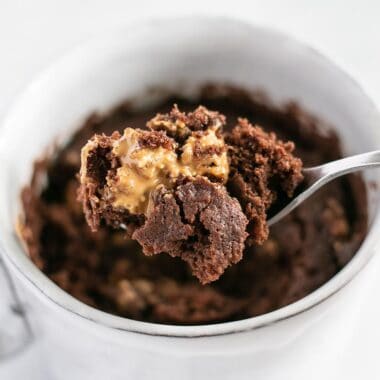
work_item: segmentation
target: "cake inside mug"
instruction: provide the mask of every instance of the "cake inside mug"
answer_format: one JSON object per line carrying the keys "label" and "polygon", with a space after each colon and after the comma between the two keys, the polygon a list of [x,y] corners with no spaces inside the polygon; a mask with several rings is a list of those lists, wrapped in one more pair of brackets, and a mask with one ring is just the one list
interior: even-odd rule
{"label": "cake inside mug", "polygon": [[[360,175],[351,175],[329,184],[280,222],[268,229],[266,219],[302,185],[302,166],[312,166],[342,157],[339,138],[329,127],[294,103],[278,108],[262,97],[231,85],[204,85],[196,100],[163,93],[161,104],[143,110],[134,108],[128,100],[105,115],[93,114],[55,155],[36,162],[31,183],[22,190],[23,215],[20,232],[33,262],[59,286],[85,303],[111,313],[143,321],[178,324],[199,324],[238,320],[269,312],[302,298],[326,282],[352,258],[364,238],[367,227],[367,205],[365,184]],[[41,176],[47,177],[46,186],[40,190]]]}

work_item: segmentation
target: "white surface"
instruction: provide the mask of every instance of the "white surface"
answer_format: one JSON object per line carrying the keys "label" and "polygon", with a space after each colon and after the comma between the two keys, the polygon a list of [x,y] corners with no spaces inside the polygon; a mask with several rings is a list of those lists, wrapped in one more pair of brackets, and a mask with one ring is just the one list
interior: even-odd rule
{"label": "white surface", "polygon": [[[0,63],[0,117],[17,94],[34,76],[41,69],[45,67],[76,44],[108,29],[142,17],[210,12],[212,7],[208,1],[194,1],[188,4],[163,1],[152,3],[145,1],[130,4],[126,1],[38,1],[33,2],[15,1],[0,1],[0,45],[2,52]],[[280,1],[252,1],[248,2],[217,2],[219,9],[213,13],[239,16],[257,23],[275,27],[285,31],[319,48],[336,61],[347,68],[361,83],[378,104],[380,103],[380,76],[378,72],[380,61],[378,22],[380,4],[375,1]],[[380,337],[380,332],[376,325],[380,315],[380,301],[376,302],[380,287],[380,283],[376,278],[380,265],[380,257],[377,256],[361,275],[366,277],[369,290],[357,315],[357,323],[355,331],[348,332],[349,337],[346,349],[334,362],[334,373],[343,379],[370,378],[380,378],[380,372],[377,368],[377,348],[376,343]],[[25,378],[25,372],[30,379],[33,374],[36,379],[44,378],[39,374],[38,358],[33,357],[33,350],[28,350],[17,359],[0,365],[0,379],[12,379]]]}

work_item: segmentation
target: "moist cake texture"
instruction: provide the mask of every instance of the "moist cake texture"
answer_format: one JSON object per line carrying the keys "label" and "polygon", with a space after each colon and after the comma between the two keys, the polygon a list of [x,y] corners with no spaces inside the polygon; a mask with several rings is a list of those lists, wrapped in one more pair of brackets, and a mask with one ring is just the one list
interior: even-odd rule
{"label": "moist cake texture", "polygon": [[[202,106],[197,107],[194,112],[184,113],[175,105],[169,114],[159,114],[147,123],[148,130],[126,128],[121,136],[117,130],[110,136],[95,134],[81,150],[81,162],[79,195],[88,224],[96,233],[102,221],[116,228],[126,229],[126,235],[139,243],[146,255],[164,253],[181,258],[188,263],[194,275],[204,284],[217,280],[229,266],[241,260],[247,236],[250,242],[261,244],[268,238],[267,217],[266,212],[276,199],[278,190],[291,197],[295,189],[303,181],[301,160],[293,156],[294,143],[280,141],[274,133],[266,133],[260,127],[251,125],[246,119],[240,119],[231,132],[224,132],[225,116]],[[237,200],[229,194],[228,187],[237,195]],[[244,205],[244,215],[240,202]],[[247,223],[251,223],[246,233]]]}
{"label": "moist cake texture", "polygon": [[[277,110],[260,96],[253,96],[236,88],[224,86],[205,86],[199,99],[192,102],[177,96],[170,97],[155,108],[135,112],[127,102],[106,115],[93,114],[73,136],[70,142],[53,157],[36,162],[32,182],[21,191],[24,215],[21,225],[21,234],[33,262],[57,284],[75,297],[90,305],[111,313],[140,320],[161,323],[198,324],[237,320],[271,311],[302,298],[326,282],[352,258],[364,238],[367,224],[366,189],[360,176],[351,175],[329,184],[280,222],[268,231],[261,218],[263,212],[271,214],[291,194],[299,180],[297,165],[287,165],[293,155],[301,158],[305,166],[315,165],[342,157],[338,137],[320,121],[292,104]],[[164,246],[156,223],[148,223],[145,216],[134,214],[129,221],[131,229],[149,254],[152,247],[172,251],[173,255],[143,255],[139,244],[127,238],[124,231],[113,228],[124,221],[124,214],[110,216],[111,223],[107,224],[95,218],[92,223],[99,230],[94,234],[87,223],[77,196],[81,147],[95,134],[119,138],[128,125],[144,130],[145,123],[160,112],[152,121],[154,131],[158,133],[154,144],[161,144],[162,132],[173,139],[173,125],[179,125],[177,110],[169,112],[175,102],[180,110],[188,112],[201,104],[226,116],[225,140],[235,153],[229,163],[228,176],[219,181],[203,176],[179,180],[176,189],[160,186],[152,195],[151,220],[162,217],[163,199],[172,222],[176,227],[170,247]],[[246,230],[253,236],[260,236],[261,241],[248,238],[242,259],[232,251],[229,259],[240,261],[226,269],[221,279],[204,286],[190,273],[207,273],[208,261],[193,261],[195,243],[205,250],[202,239],[193,239],[189,250],[176,251],[176,240],[181,234],[186,235],[193,219],[202,219],[203,226],[196,226],[194,234],[198,236],[206,224],[216,225],[209,208],[235,201],[239,201],[248,223]],[[271,144],[271,138],[260,139],[262,132],[256,124],[276,134],[282,141],[292,140],[296,143]],[[196,189],[202,189],[202,210],[195,209],[190,196],[199,193]],[[189,128],[180,128],[183,132],[173,140],[181,144],[189,138]],[[262,153],[252,159],[250,148],[254,144],[258,145]],[[219,239],[214,239],[205,249],[218,249]],[[175,221],[178,202],[182,202],[179,223]],[[229,232],[240,222],[222,226]],[[48,184],[41,190],[41,178],[46,176]]]}
{"label": "moist cake texture", "polygon": [[230,174],[227,186],[231,194],[237,196],[250,223],[249,229],[249,243],[263,244],[268,237],[269,232],[267,224],[267,211],[277,199],[280,193],[285,197],[292,197],[295,190],[302,182],[303,178],[302,171],[302,161],[293,155],[295,147],[293,142],[278,140],[274,132],[266,133],[258,126],[254,126],[246,119],[238,118],[238,125],[226,136],[230,149]]}

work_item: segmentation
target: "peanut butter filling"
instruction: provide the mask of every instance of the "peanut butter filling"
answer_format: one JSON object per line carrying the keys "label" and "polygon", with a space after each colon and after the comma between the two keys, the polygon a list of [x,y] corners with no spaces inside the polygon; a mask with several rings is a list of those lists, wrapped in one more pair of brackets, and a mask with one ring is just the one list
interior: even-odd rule
{"label": "peanut butter filling", "polygon": [[[149,131],[130,128],[126,128],[122,136],[113,142],[111,154],[118,159],[120,165],[116,170],[116,174],[111,176],[107,175],[104,190],[104,199],[111,203],[113,207],[126,209],[133,214],[145,214],[148,206],[149,194],[159,185],[163,185],[168,188],[172,187],[179,176],[187,177],[204,176],[215,179],[223,183],[227,181],[229,170],[229,165],[226,146],[222,135],[218,133],[223,123],[215,123],[204,130],[196,131],[190,131],[184,123],[178,120],[172,121],[166,120],[164,126],[165,132]],[[82,149],[82,163],[81,178],[86,177],[87,157],[93,148],[94,142],[90,140]],[[149,138],[149,133],[164,135],[165,143],[161,144],[153,144],[145,141]],[[184,139],[180,145],[174,138],[166,136],[166,131]]]}
{"label": "peanut butter filling", "polygon": [[160,146],[154,149],[141,147],[139,141],[141,131],[135,130],[131,128],[126,128],[123,135],[114,145],[112,152],[119,158],[121,165],[117,170],[116,177],[107,179],[108,188],[113,200],[113,206],[127,209],[132,213],[144,213],[149,197],[149,193],[160,184],[168,185],[173,179],[177,178],[181,170],[180,166],[177,161],[177,156],[173,148],[169,149]]}

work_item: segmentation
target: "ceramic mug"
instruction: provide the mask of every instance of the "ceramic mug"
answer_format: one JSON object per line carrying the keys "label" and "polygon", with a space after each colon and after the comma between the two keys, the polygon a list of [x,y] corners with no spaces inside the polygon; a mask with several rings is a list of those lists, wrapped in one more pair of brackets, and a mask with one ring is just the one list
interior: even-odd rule
{"label": "ceramic mug", "polygon": [[[277,32],[225,18],[191,17],[144,22],[100,37],[77,49],[47,71],[27,89],[10,111],[0,132],[0,156],[2,164],[0,175],[0,228],[1,252],[12,275],[20,296],[25,304],[28,319],[32,326],[48,379],[184,379],[205,378],[234,379],[284,379],[284,372],[296,377],[320,378],[322,369],[344,346],[347,326],[353,326],[353,318],[364,279],[357,275],[379,246],[379,199],[377,190],[368,185],[370,222],[369,232],[360,249],[346,267],[320,288],[297,302],[267,314],[239,321],[201,326],[176,326],[141,322],[108,314],[81,303],[59,288],[34,266],[25,253],[15,233],[14,224],[20,211],[19,190],[30,178],[33,160],[54,141],[63,142],[91,111],[106,111],[122,100],[141,94],[149,87],[163,85],[176,90],[180,88],[189,95],[206,82],[227,82],[249,89],[264,89],[276,105],[293,99],[337,129],[347,154],[367,151],[380,147],[380,117],[372,102],[355,82],[331,62],[309,47]],[[379,172],[374,170],[364,174],[367,182],[379,180]],[[144,96],[140,105],[157,100]]]}

